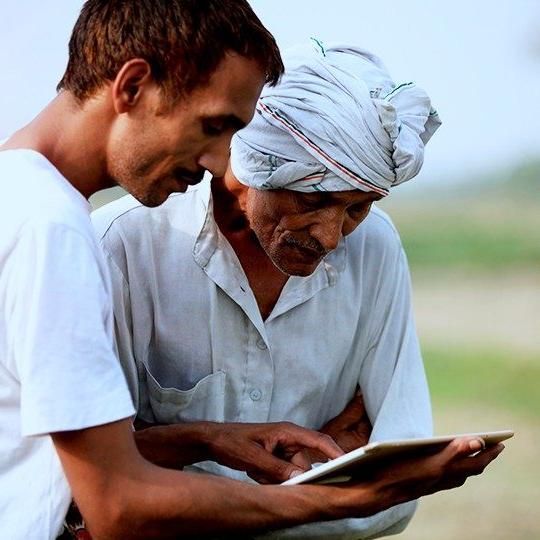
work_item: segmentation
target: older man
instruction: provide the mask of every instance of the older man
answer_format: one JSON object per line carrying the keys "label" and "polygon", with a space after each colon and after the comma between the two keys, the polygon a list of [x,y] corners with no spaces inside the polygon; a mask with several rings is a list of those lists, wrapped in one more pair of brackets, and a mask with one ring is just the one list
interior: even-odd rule
{"label": "older man", "polygon": [[[395,185],[415,177],[421,167],[425,144],[440,123],[427,95],[412,83],[394,84],[381,62],[368,52],[349,46],[326,48],[316,40],[314,48],[300,49],[287,59],[285,76],[278,86],[264,90],[254,121],[233,139],[230,167],[224,176],[199,185],[183,196],[173,196],[159,209],[150,211],[128,196],[94,213],[94,220],[112,272],[118,349],[142,423],[173,424],[194,421],[261,422],[290,421],[319,430],[343,411],[360,387],[372,426],[372,440],[426,436],[432,431],[429,397],[411,311],[408,267],[398,236],[387,215],[371,206]],[[414,503],[406,503],[371,517],[281,531],[278,537],[363,538],[402,531],[414,511]],[[326,427],[347,450],[363,443],[362,407],[355,401],[344,414]],[[140,444],[156,460],[175,466],[170,449],[175,447],[181,430],[139,432]],[[243,479],[243,474],[206,462],[199,468]]]}

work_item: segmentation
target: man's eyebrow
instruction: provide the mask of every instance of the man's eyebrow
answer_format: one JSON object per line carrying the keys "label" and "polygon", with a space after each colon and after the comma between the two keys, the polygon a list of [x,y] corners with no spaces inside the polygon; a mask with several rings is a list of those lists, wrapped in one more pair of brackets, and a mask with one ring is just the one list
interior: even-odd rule
{"label": "man's eyebrow", "polygon": [[247,126],[247,123],[237,116],[233,114],[223,114],[221,115],[208,115],[203,117],[203,120],[208,121],[215,121],[222,122],[226,125],[230,126],[237,130],[241,130]]}

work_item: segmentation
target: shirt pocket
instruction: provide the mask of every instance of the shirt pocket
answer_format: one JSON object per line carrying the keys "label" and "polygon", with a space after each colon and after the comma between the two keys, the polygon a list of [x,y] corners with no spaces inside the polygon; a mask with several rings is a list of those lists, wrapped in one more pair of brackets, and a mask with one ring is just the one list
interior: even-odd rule
{"label": "shirt pocket", "polygon": [[206,420],[207,421],[224,422],[226,372],[221,370],[206,376],[198,382],[193,388],[186,390],[181,390],[174,388],[163,388],[145,365],[146,386],[148,393],[148,404],[152,412],[154,422],[167,424]]}

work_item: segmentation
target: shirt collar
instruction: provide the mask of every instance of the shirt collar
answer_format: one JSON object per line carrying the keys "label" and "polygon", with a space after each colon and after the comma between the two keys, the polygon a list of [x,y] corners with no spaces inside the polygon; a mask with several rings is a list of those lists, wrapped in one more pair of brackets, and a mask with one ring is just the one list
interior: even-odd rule
{"label": "shirt collar", "polygon": [[204,214],[204,219],[201,224],[198,234],[196,238],[193,250],[193,255],[196,261],[202,268],[206,267],[208,263],[218,246],[219,242],[219,232],[217,224],[214,217],[213,206],[213,200],[211,192],[211,187],[210,180],[205,180],[199,185],[198,190],[205,209]]}
{"label": "shirt collar", "polygon": [[343,272],[346,265],[347,244],[347,240],[345,236],[340,242],[337,248],[328,254],[324,259],[322,263],[324,266],[330,285],[334,285],[337,280],[338,274]]}

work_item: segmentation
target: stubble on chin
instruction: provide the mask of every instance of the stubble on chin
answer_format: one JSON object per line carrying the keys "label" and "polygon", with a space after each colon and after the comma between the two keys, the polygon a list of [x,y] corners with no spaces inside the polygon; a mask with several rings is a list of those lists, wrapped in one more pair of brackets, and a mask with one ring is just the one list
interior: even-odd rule
{"label": "stubble on chin", "polygon": [[114,182],[121,187],[146,207],[156,207],[162,204],[166,200],[168,196],[161,187],[162,182],[158,180],[151,181],[148,177],[142,174],[137,170],[129,170],[125,167],[120,166],[115,169],[114,174]]}

